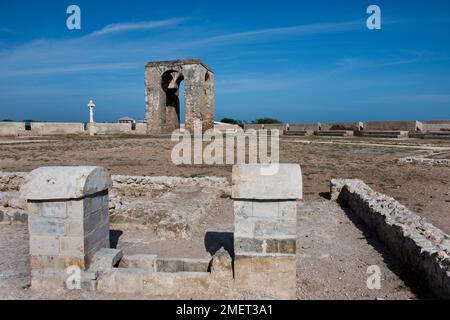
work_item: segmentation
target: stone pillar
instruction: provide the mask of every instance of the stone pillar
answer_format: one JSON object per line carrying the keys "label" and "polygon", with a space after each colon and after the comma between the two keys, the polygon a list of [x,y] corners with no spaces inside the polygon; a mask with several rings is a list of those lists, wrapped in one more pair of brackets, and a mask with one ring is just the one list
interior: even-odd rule
{"label": "stone pillar", "polygon": [[89,116],[88,131],[91,136],[92,136],[96,133],[95,132],[94,115],[93,110],[95,106],[95,105],[93,101],[94,100],[90,100],[89,105],[88,103],[89,111]]}
{"label": "stone pillar", "polygon": [[94,102],[92,101],[94,100],[90,100],[89,105],[88,103],[89,111],[89,121],[92,125],[94,123],[94,119],[93,110],[95,106]]}
{"label": "stone pillar", "polygon": [[73,266],[79,267],[81,271],[87,270],[95,253],[102,248],[109,248],[109,223],[108,188],[112,186],[112,180],[106,169],[99,167],[42,167],[31,172],[21,190],[22,197],[27,199],[28,213],[28,223],[30,243],[31,283],[32,287],[57,289],[66,287],[67,268]]}
{"label": "stone pillar", "polygon": [[256,164],[233,165],[232,180],[232,197],[234,201],[235,226],[234,235],[234,243],[235,257],[234,264],[235,286],[241,291],[284,299],[296,299],[296,242],[297,234],[296,229],[297,211],[296,200],[302,198],[302,181],[300,165],[291,164],[280,164],[278,172],[273,175],[261,175],[261,169],[265,166]]}

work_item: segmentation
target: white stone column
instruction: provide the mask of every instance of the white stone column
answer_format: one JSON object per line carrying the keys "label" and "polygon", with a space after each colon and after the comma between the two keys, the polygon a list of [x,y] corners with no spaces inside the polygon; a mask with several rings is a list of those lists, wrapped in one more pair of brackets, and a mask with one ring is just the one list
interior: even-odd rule
{"label": "white stone column", "polygon": [[22,197],[27,199],[28,213],[28,225],[30,240],[31,285],[35,288],[61,289],[66,287],[66,281],[69,276],[67,268],[79,268],[80,272],[87,270],[95,253],[103,248],[109,248],[109,221],[108,190],[112,185],[112,180],[106,169],[99,167],[42,167],[31,172],[21,190]]}
{"label": "white stone column", "polygon": [[94,111],[93,113],[95,105],[93,100],[90,100],[90,101],[88,105],[89,109],[89,120],[90,118],[89,122],[92,124],[94,123]]}
{"label": "white stone column", "polygon": [[302,198],[302,179],[300,166],[295,164],[279,164],[279,171],[273,175],[261,175],[261,169],[265,166],[256,164],[233,165],[232,178],[232,197],[234,201],[235,226],[234,235],[234,248],[235,254],[234,265],[235,285],[240,291],[258,293],[275,298],[296,299],[296,246],[297,232],[296,228],[297,212],[297,205],[296,200]]}

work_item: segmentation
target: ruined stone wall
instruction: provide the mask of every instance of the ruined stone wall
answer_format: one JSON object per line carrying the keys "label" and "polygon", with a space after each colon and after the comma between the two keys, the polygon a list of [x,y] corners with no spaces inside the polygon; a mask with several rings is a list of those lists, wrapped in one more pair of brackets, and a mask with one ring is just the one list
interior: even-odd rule
{"label": "ruined stone wall", "polygon": [[318,130],[318,124],[316,123],[308,123],[306,124],[290,124],[289,127],[290,130],[301,130],[314,131]]}
{"label": "ruined stone wall", "polygon": [[[108,205],[112,223],[126,227],[145,229],[152,228],[160,238],[179,239],[186,239],[190,237],[193,226],[215,206],[218,198],[230,196],[230,186],[226,178],[216,177],[197,177],[193,178],[175,177],[126,176],[112,176],[113,184],[110,190],[109,204]],[[18,173],[0,172],[0,221],[26,223],[27,219],[26,204],[25,199],[20,198],[19,190],[29,173]]]}
{"label": "ruined stone wall", "polygon": [[244,130],[252,129],[256,130],[263,129],[263,128],[269,130],[269,129],[278,130],[281,132],[286,129],[286,125],[284,124],[248,124],[244,125]]}
{"label": "ruined stone wall", "polygon": [[85,134],[84,123],[67,123],[45,122],[30,122],[31,130],[25,130],[25,122],[0,122],[0,136],[13,136],[34,135],[38,136],[53,135],[81,134]]}
{"label": "ruined stone wall", "polygon": [[31,122],[31,134],[40,136],[51,135],[57,135],[78,134],[84,134],[85,132],[83,123],[53,123],[35,122]]}
{"label": "ruined stone wall", "polygon": [[[0,137],[5,136],[3,137],[27,136],[40,136],[63,135],[73,135],[71,134],[82,135],[87,134],[89,130],[84,130],[84,123],[69,123],[31,122],[31,130],[25,130],[25,122],[0,122]],[[92,127],[94,134],[104,135],[123,134],[130,134],[145,135],[147,132],[147,125],[144,123],[135,123],[135,130],[132,130],[132,124],[108,123],[95,123],[92,125],[87,123],[87,128]]]}
{"label": "ruined stone wall", "polygon": [[[180,128],[180,106],[179,95],[184,94],[185,129],[193,132],[195,123],[201,124],[203,131],[214,127],[214,73],[200,61],[196,60],[178,60],[173,61],[151,62],[146,65],[145,74],[145,98],[146,108],[145,117],[147,124],[147,134],[154,134],[171,133],[175,130]],[[182,81],[184,81],[185,89],[184,93],[179,93],[179,87]]]}
{"label": "ruined stone wall", "polygon": [[355,214],[363,220],[367,226],[375,232],[381,240],[401,262],[407,265],[424,280],[437,297],[450,300],[450,236],[434,226],[421,217],[412,212],[392,198],[374,191],[361,181],[356,179],[352,180],[332,179],[331,184],[331,195],[332,199],[345,202]]}
{"label": "ruined stone wall", "polygon": [[121,134],[129,134],[134,133],[136,132],[131,130],[131,124],[125,123],[94,123],[93,125],[89,124],[88,123],[88,128],[96,135]]}
{"label": "ruined stone wall", "polygon": [[358,131],[362,130],[364,128],[364,124],[361,122],[330,122],[328,123],[321,123],[319,124],[320,128],[320,130],[341,130]]}
{"label": "ruined stone wall", "polygon": [[21,122],[0,122],[0,136],[17,136],[21,135],[21,133],[25,132],[25,123]]}
{"label": "ruined stone wall", "polygon": [[423,130],[424,132],[431,131],[450,131],[450,120],[433,120],[431,121],[423,121]]}
{"label": "ruined stone wall", "polygon": [[364,131],[381,130],[407,131],[411,133],[416,133],[417,129],[422,127],[422,123],[417,121],[378,121],[376,122],[364,122]]}

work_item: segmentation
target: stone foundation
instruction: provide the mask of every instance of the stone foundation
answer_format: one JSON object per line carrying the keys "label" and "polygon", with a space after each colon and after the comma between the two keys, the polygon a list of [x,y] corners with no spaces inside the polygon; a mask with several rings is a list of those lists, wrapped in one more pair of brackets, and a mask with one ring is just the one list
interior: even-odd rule
{"label": "stone foundation", "polygon": [[30,173],[20,191],[27,202],[29,215],[28,222],[30,238],[31,284],[34,289],[72,289],[68,284],[70,273],[69,268],[79,268],[79,288],[74,289],[113,293],[179,297],[183,298],[207,296],[235,298],[252,298],[261,297],[277,299],[295,299],[296,292],[296,200],[302,197],[301,173],[299,165],[284,165],[272,176],[261,175],[262,165],[241,165],[233,167],[233,183],[232,192],[235,199],[235,218],[234,252],[227,252],[223,247],[215,252],[211,259],[164,259],[152,254],[142,254],[128,255],[121,250],[109,248],[109,235],[108,190],[112,185],[112,181],[105,169],[98,167],[50,167],[37,169]]}

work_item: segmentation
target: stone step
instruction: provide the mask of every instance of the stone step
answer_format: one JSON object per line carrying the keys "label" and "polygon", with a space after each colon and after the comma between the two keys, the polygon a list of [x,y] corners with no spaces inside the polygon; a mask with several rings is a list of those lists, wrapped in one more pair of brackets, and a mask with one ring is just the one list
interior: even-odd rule
{"label": "stone step", "polygon": [[319,130],[321,131],[317,131],[314,133],[318,136],[336,136],[340,137],[351,136],[355,135],[353,131],[345,130]]}
{"label": "stone step", "polygon": [[404,138],[408,137],[408,131],[401,131],[391,130],[387,131],[383,130],[378,130],[374,131],[363,131],[359,132],[359,136],[364,137],[368,137],[387,138]]}
{"label": "stone step", "polygon": [[284,130],[284,135],[299,136],[309,136],[313,134],[313,131],[305,130]]}
{"label": "stone step", "polygon": [[450,141],[450,134],[443,134],[445,135],[439,134],[423,134],[421,137],[425,139],[449,139]]}
{"label": "stone step", "polygon": [[424,134],[429,135],[440,135],[445,136],[450,135],[450,129],[449,131],[441,129],[441,131],[428,131]]}

